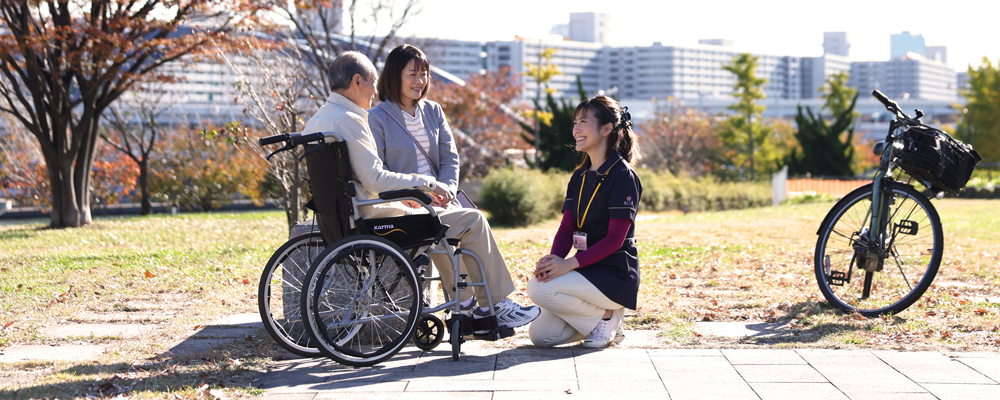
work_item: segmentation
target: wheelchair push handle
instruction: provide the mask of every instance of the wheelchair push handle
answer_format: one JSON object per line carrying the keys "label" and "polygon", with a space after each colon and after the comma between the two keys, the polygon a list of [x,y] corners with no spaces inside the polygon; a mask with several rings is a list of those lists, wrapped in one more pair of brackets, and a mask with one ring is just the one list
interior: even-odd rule
{"label": "wheelchair push handle", "polygon": [[284,146],[274,151],[267,156],[268,161],[273,156],[279,153],[290,150],[299,145],[314,142],[322,142],[325,135],[322,131],[308,134],[287,133],[265,137],[258,139],[258,143],[262,146],[264,146],[281,143],[285,143]]}
{"label": "wheelchair push handle", "polygon": [[282,134],[260,138],[258,140],[259,146],[265,146],[282,142],[288,141],[291,135],[287,134]]}

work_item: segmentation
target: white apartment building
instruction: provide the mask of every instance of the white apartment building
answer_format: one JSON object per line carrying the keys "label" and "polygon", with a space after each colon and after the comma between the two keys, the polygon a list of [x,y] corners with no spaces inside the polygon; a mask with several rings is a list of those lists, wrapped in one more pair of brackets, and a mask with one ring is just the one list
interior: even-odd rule
{"label": "white apartment building", "polygon": [[461,79],[468,79],[470,75],[477,75],[485,73],[487,69],[486,56],[486,42],[450,40],[435,40],[430,42],[422,49],[433,67],[438,67]]}
{"label": "white apartment building", "polygon": [[[152,106],[163,111],[158,122],[174,126],[204,126],[203,122],[219,123],[247,119],[243,114],[244,105],[234,101],[234,89],[235,75],[228,65],[207,60],[195,60],[187,56],[179,61],[166,64],[159,69],[157,73],[168,74],[178,78],[174,82],[155,84],[148,89],[153,93],[139,94],[147,99],[158,97],[158,104]],[[126,91],[119,100],[126,109],[137,104],[136,93]],[[234,62],[245,64],[244,60],[234,60]]]}
{"label": "white apartment building", "polygon": [[958,100],[958,80],[957,73],[944,63],[928,59],[915,53],[910,53],[906,56],[882,62],[855,62],[851,64],[850,80],[849,84],[863,93],[870,93],[874,90],[879,90],[889,98],[911,98],[952,102]]}
{"label": "white apartment building", "polygon": [[[551,63],[557,65],[561,74],[555,76],[548,83],[548,87],[556,91],[555,96],[560,97],[564,95],[576,96],[577,90],[576,76],[579,75],[584,89],[589,92],[594,92],[611,86],[602,86],[602,66],[604,46],[597,43],[567,41],[554,38],[531,39],[527,38],[517,38],[512,41],[488,42],[486,46],[486,69],[490,71],[498,71],[502,68],[509,68],[519,75],[523,89],[522,98],[526,100],[535,98],[536,94],[537,82],[527,74],[529,70],[525,63],[538,64],[541,52],[549,48],[554,49]],[[448,65],[437,64],[442,68],[448,70]]]}

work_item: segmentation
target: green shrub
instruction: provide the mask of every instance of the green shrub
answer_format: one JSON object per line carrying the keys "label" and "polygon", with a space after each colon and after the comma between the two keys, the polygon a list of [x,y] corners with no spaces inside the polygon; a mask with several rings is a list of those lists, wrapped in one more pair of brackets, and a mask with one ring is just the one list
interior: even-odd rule
{"label": "green shrub", "polygon": [[535,170],[529,170],[505,168],[492,170],[484,180],[480,195],[480,206],[491,213],[491,223],[510,226],[526,226],[554,216],[561,210],[566,182],[560,182],[560,177],[565,175],[565,179],[569,179],[569,174],[559,173],[548,174]]}
{"label": "green shrub", "polygon": [[771,187],[768,183],[730,182],[720,182],[712,177],[705,177],[675,176],[666,171],[661,172],[643,169],[638,169],[637,173],[643,185],[643,192],[640,201],[640,211],[655,211],[678,210],[685,212],[694,212],[716,210],[738,209],[771,205],[772,196]]}
{"label": "green shrub", "polygon": [[[773,200],[770,183],[732,182],[721,182],[713,177],[674,176],[668,172],[639,169],[637,173],[644,188],[639,203],[639,211],[658,211],[677,210],[685,212],[694,212],[724,210],[769,206]],[[491,213],[491,223],[510,226],[526,226],[560,214],[570,174],[563,172],[543,173],[536,170],[508,169],[494,169],[484,180],[480,195],[482,208]]]}

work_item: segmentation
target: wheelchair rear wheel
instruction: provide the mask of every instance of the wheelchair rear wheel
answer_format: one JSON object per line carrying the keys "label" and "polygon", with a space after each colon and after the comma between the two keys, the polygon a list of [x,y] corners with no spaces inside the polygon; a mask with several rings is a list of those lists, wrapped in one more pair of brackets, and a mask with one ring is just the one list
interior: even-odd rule
{"label": "wheelchair rear wheel", "polygon": [[393,243],[377,236],[360,235],[346,238],[330,246],[318,256],[309,271],[302,296],[302,308],[310,338],[315,340],[321,353],[342,364],[353,366],[370,366],[386,360],[396,354],[411,338],[421,311],[421,295],[417,277],[405,252]]}
{"label": "wheelchair rear wheel", "polygon": [[259,312],[265,328],[270,336],[282,347],[292,353],[305,357],[315,357],[321,355],[314,342],[310,339],[302,319],[300,309],[301,289],[307,273],[313,260],[322,252],[326,244],[320,232],[311,232],[294,237],[278,248],[266,264],[259,281],[258,298]]}

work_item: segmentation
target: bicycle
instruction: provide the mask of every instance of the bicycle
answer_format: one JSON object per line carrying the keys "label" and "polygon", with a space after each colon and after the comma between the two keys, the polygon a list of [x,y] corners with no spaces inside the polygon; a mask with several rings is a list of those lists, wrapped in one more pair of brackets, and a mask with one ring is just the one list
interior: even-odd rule
{"label": "bicycle", "polygon": [[[834,205],[819,227],[814,260],[816,278],[821,292],[831,305],[848,312],[856,312],[868,317],[901,312],[918,300],[930,286],[938,271],[942,257],[944,237],[940,218],[929,198],[909,183],[913,180],[920,182],[938,199],[945,193],[957,193],[963,189],[981,158],[972,147],[935,128],[923,124],[919,120],[924,114],[917,109],[913,118],[902,111],[897,104],[876,90],[872,93],[894,116],[885,140],[877,143],[872,151],[882,156],[872,182],[849,193]],[[905,182],[895,180],[894,173],[899,177],[904,173],[911,178]]]}

